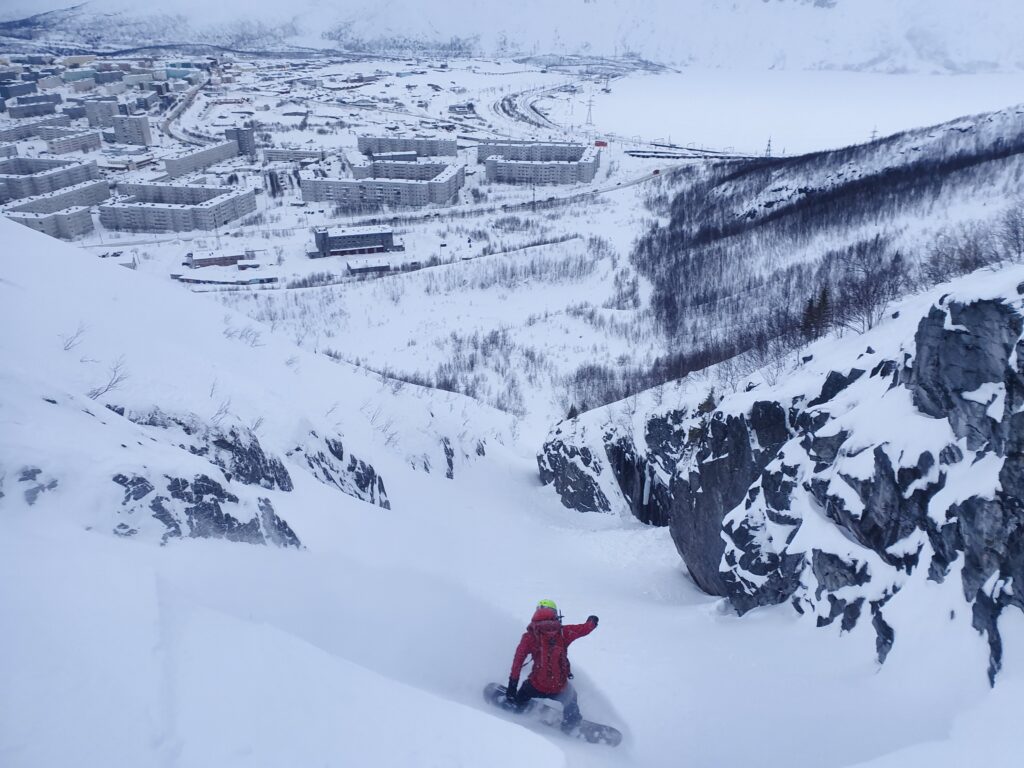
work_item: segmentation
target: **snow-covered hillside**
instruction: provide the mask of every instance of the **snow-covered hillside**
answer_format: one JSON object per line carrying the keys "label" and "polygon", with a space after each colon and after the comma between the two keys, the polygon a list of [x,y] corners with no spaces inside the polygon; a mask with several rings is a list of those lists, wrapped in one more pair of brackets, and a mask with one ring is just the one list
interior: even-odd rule
{"label": "snow-covered hillside", "polygon": [[725,596],[738,612],[787,603],[821,627],[839,623],[842,633],[870,623],[880,662],[887,659],[924,610],[950,621],[949,634],[974,627],[989,643],[988,675],[995,682],[1005,653],[1021,654],[1021,647],[1003,644],[1000,623],[1024,624],[1016,585],[1024,578],[1021,445],[1024,378],[1019,355],[1024,346],[1024,266],[985,269],[895,305],[886,321],[866,334],[827,339],[798,351],[783,370],[757,372],[732,393],[710,377],[695,377],[586,414],[555,428],[539,459],[542,474],[569,507],[593,511],[620,511],[668,526],[690,573],[706,592]]}
{"label": "snow-covered hillside", "polygon": [[1024,23],[1017,0],[983,0],[966,4],[957,0],[744,0],[648,0],[640,5],[624,0],[526,0],[513,6],[497,1],[451,0],[440,5],[404,0],[377,3],[306,0],[288,4],[235,0],[214,4],[190,0],[170,0],[151,7],[123,0],[90,0],[79,5],[62,0],[16,0],[5,4],[1,18],[11,21],[0,33],[25,40],[41,40],[105,48],[160,43],[208,43],[248,49],[269,49],[288,46],[366,50],[383,53],[421,51],[494,55],[566,53],[604,56],[631,54],[671,64],[785,69],[832,68],[890,71],[960,72],[1020,68],[1024,63],[1018,44]]}
{"label": "snow-covered hillside", "polygon": [[[906,749],[951,755],[984,738],[991,766],[1011,765],[1005,701],[1020,701],[1024,623],[1010,610],[999,623],[1007,653],[996,690],[990,694],[984,671],[989,646],[965,621],[938,614],[957,599],[957,580],[907,587],[905,617],[886,615],[900,636],[883,668],[877,669],[873,628],[858,625],[847,638],[815,629],[787,609],[767,609],[739,618],[688,580],[666,529],[643,526],[628,516],[579,515],[538,484],[531,449],[515,445],[506,416],[461,397],[389,382],[314,355],[214,304],[6,222],[0,222],[5,249],[0,265],[0,428],[0,611],[0,755],[5,766],[132,765],[428,764],[670,766],[685,758],[703,765],[765,763],[838,768]],[[503,679],[525,620],[539,597],[554,597],[570,619],[596,612],[602,625],[571,652],[584,715],[620,726],[627,739],[616,751],[569,742],[547,729],[534,730],[487,707],[479,695],[484,682]],[[391,509],[356,498],[359,484],[320,444],[329,433],[383,477]],[[239,501],[211,495],[168,509],[183,535],[168,537],[161,510],[146,506],[178,478],[194,486],[202,473]],[[258,505],[265,497],[302,545],[274,538]],[[832,345],[834,358],[854,360],[865,342],[854,337]],[[225,513],[242,525],[255,519],[263,536],[231,537]],[[116,474],[145,478],[153,487],[115,482]],[[124,378],[101,393],[119,359]],[[443,437],[453,449],[450,479]]]}

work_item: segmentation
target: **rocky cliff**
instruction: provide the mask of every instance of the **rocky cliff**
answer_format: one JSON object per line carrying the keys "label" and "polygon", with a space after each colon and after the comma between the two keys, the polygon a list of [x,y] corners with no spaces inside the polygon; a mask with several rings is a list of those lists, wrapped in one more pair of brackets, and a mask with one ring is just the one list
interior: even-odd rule
{"label": "rocky cliff", "polygon": [[870,623],[881,662],[899,638],[886,616],[909,582],[958,580],[970,622],[989,644],[989,678],[994,681],[1003,657],[998,618],[1006,608],[1024,609],[1024,305],[1024,270],[1018,267],[997,272],[983,271],[934,293],[905,300],[888,321],[867,335],[825,340],[807,349],[793,371],[772,387],[755,377],[745,389],[720,399],[708,394],[711,381],[677,383],[629,403],[620,403],[557,426],[538,458],[542,480],[553,485],[565,505],[578,510],[628,513],[647,523],[667,526],[693,580],[706,592],[726,598],[738,613],[785,602],[823,627],[838,624],[842,632]]}

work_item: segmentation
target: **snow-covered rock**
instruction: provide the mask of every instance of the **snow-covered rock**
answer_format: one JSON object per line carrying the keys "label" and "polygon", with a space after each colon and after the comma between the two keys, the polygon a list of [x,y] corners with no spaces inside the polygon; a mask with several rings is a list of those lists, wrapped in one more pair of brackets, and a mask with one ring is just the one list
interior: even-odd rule
{"label": "snow-covered rock", "polygon": [[[763,382],[708,407],[707,390],[685,392],[685,384],[671,385],[637,404],[615,404],[558,425],[538,458],[542,479],[553,484],[565,505],[583,511],[626,511],[647,522],[667,525],[695,583],[709,593],[726,597],[739,613],[786,602],[824,626],[838,621],[844,631],[865,620],[875,626],[878,658],[883,661],[897,638],[886,618],[886,607],[911,580],[959,579],[974,628],[987,635],[990,648],[989,676],[993,681],[1002,661],[999,614],[1008,607],[1024,608],[1018,585],[1024,577],[1024,299],[1024,267],[980,272],[903,302],[887,322],[865,335],[822,341],[808,348],[799,367],[773,387]],[[636,409],[630,419],[622,418],[626,407]]]}
{"label": "snow-covered rock", "polygon": [[505,440],[507,419],[458,396],[408,386],[398,393],[383,378],[321,356],[303,353],[240,316],[145,275],[94,259],[78,249],[2,220],[5,245],[0,274],[0,359],[5,360],[0,375],[0,510],[60,510],[92,530],[168,543],[181,538],[198,537],[301,547],[304,533],[289,520],[303,505],[309,483],[390,511],[394,502],[386,489],[388,473],[416,471],[451,479],[466,463],[481,459],[484,444]]}

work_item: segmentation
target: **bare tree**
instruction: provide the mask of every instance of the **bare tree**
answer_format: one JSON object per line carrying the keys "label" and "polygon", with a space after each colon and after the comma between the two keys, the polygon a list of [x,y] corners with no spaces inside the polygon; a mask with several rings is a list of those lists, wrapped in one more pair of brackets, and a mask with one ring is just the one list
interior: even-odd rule
{"label": "bare tree", "polygon": [[907,269],[900,252],[890,253],[885,240],[880,236],[855,243],[840,254],[839,261],[841,272],[835,304],[834,320],[840,326],[861,334],[871,329],[881,320],[889,304],[901,295],[907,283]]}
{"label": "bare tree", "polygon": [[62,342],[62,347],[64,351],[69,351],[78,346],[81,342],[82,338],[86,331],[86,327],[81,322],[74,333],[69,335],[59,335]]}
{"label": "bare tree", "polygon": [[95,400],[110,392],[119,388],[123,382],[130,378],[125,368],[125,361],[123,355],[113,363],[109,369],[109,375],[106,382],[90,390],[86,393],[90,399]]}
{"label": "bare tree", "polygon": [[995,234],[1001,256],[1009,260],[1020,262],[1024,261],[1024,199],[1007,209],[997,224]]}
{"label": "bare tree", "polygon": [[927,256],[923,261],[920,268],[921,276],[925,285],[935,285],[968,273],[999,260],[1000,243],[995,242],[991,228],[976,224],[962,226],[955,230],[939,235],[933,243]]}

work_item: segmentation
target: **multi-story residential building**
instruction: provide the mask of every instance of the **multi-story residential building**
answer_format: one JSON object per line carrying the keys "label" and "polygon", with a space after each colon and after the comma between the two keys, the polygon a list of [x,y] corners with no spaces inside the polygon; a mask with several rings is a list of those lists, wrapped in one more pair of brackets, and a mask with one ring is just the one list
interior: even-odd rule
{"label": "multi-story residential building", "polygon": [[9,211],[5,213],[6,217],[13,221],[36,230],[53,237],[69,240],[93,231],[94,227],[90,209],[86,207],[76,207],[50,213],[37,213],[22,211]]}
{"label": "multi-story residential building", "polygon": [[90,127],[104,127],[108,128],[113,126],[113,118],[119,114],[119,105],[116,98],[97,98],[84,101],[85,115]]}
{"label": "multi-story residential building", "polygon": [[319,161],[324,159],[325,155],[324,150],[309,150],[278,148],[264,148],[263,151],[264,162],[290,162]]}
{"label": "multi-story residential building", "polygon": [[8,108],[8,113],[11,118],[18,119],[36,117],[56,114],[57,104],[53,102],[39,102],[41,103],[20,104],[10,105]]}
{"label": "multi-story residential building", "polygon": [[457,143],[455,139],[387,136],[379,137],[361,136],[356,139],[359,152],[370,155],[400,151],[415,151],[419,157],[441,156],[457,156]]}
{"label": "multi-story residential building", "polygon": [[501,140],[484,140],[477,146],[477,162],[485,164],[487,180],[493,182],[543,184],[567,184],[593,181],[599,168],[600,152],[594,147],[574,143]]}
{"label": "multi-story residential building", "polygon": [[69,126],[72,118],[64,114],[49,116],[27,121],[8,121],[0,122],[0,142],[10,142],[28,139],[37,135],[39,128],[49,125]]}
{"label": "multi-story residential building", "polygon": [[178,155],[166,158],[164,162],[167,173],[172,179],[225,160],[238,156],[238,144],[233,140],[228,141],[194,150],[189,150]]}
{"label": "multi-story residential building", "polygon": [[[76,151],[89,152],[102,148],[102,134],[98,131],[84,131],[72,128],[64,128],[51,127],[40,130],[40,137],[47,141],[47,151],[53,154],[63,154]],[[44,129],[48,134],[54,132],[50,135],[43,135]]]}
{"label": "multi-story residential building", "polygon": [[112,118],[116,143],[148,146],[153,144],[148,117],[144,115],[133,116],[117,115]]}
{"label": "multi-story residential building", "polygon": [[319,178],[305,170],[300,178],[300,187],[304,201],[327,201],[337,205],[354,207],[384,205],[401,206],[420,206],[433,203],[444,204],[452,201],[464,184],[464,167],[460,165],[397,163],[388,163],[389,166],[401,165],[418,166],[416,173],[423,173],[429,178],[375,178],[371,176],[349,179],[337,179]]}
{"label": "multi-story residential building", "polygon": [[255,136],[255,129],[252,127],[236,127],[226,129],[225,136],[228,140],[234,140],[237,144],[239,154],[252,158],[257,157],[257,152]]}
{"label": "multi-story residential building", "polygon": [[46,193],[18,200],[5,206],[2,212],[7,218],[54,237],[69,239],[92,231],[93,225],[89,208],[109,198],[110,194],[106,180],[94,179]]}
{"label": "multi-story residential building", "polygon": [[256,210],[255,195],[252,190],[238,190],[228,187],[158,184],[122,184],[118,190],[125,196],[100,207],[100,220],[107,228],[143,232],[171,232],[197,230],[213,230]]}
{"label": "multi-story residential building", "polygon": [[0,99],[7,99],[30,94],[37,92],[37,83],[33,81],[9,80],[4,81],[0,81]]}
{"label": "multi-story residential building", "polygon": [[96,205],[110,198],[110,190],[107,181],[103,179],[91,179],[76,184],[38,195],[17,200],[6,205],[4,211],[12,211],[42,213],[52,213],[69,208],[83,206],[87,207]]}
{"label": "multi-story residential building", "polygon": [[99,173],[96,162],[77,163],[56,159],[10,157],[0,161],[0,203],[52,192],[56,190],[99,178]]}
{"label": "multi-story residential building", "polygon": [[34,94],[32,95],[16,97],[16,103],[20,105],[25,104],[47,103],[50,102],[57,104],[61,103],[63,99],[60,94]]}

